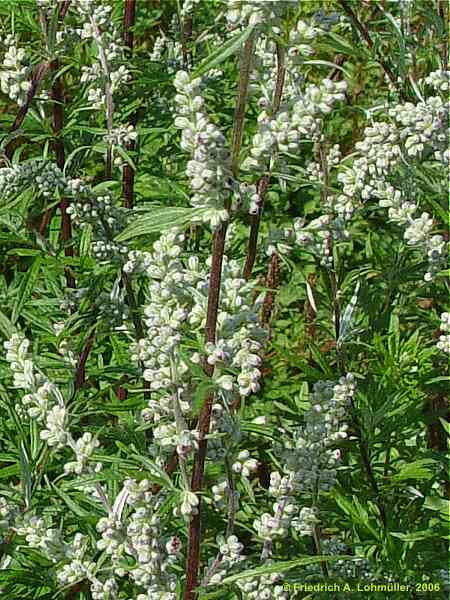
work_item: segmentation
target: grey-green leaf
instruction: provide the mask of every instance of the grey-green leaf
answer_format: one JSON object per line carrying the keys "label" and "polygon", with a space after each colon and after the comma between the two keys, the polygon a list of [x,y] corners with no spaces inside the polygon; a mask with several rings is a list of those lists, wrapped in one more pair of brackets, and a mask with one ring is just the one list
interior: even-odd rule
{"label": "grey-green leaf", "polygon": [[214,68],[236,52],[245,42],[252,33],[254,28],[251,26],[234,36],[227,42],[214,51],[203,61],[202,61],[193,74],[193,78],[201,76],[206,72]]}
{"label": "grey-green leaf", "polygon": [[121,242],[129,240],[135,237],[161,232],[174,227],[181,226],[185,226],[195,221],[200,221],[205,209],[200,209],[177,207],[153,208],[149,214],[140,215],[120,233],[116,236],[115,240]]}
{"label": "grey-green leaf", "polygon": [[20,283],[16,300],[13,306],[11,319],[12,325],[16,323],[20,315],[22,308],[29,299],[34,288],[39,275],[42,260],[42,256],[38,256],[33,262],[29,270],[23,274],[21,283]]}

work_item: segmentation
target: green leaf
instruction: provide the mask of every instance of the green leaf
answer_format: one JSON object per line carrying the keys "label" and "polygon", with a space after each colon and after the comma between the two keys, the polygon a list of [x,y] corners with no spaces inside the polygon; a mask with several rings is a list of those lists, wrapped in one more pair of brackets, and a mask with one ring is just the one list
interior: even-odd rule
{"label": "green leaf", "polygon": [[114,146],[114,150],[123,158],[134,171],[136,171],[136,166],[129,154],[121,147],[119,146]]}
{"label": "green leaf", "polygon": [[72,500],[70,496],[54,485],[51,486],[55,492],[67,505],[71,512],[81,518],[86,518],[91,514],[85,510]]}
{"label": "green leaf", "polygon": [[10,215],[12,211],[16,206],[22,202],[24,202],[24,207],[28,204],[34,196],[32,188],[28,187],[15,197],[14,197],[8,202],[7,202],[0,207],[0,214],[5,214]]}
{"label": "green leaf", "polygon": [[328,41],[319,44],[319,47],[328,48],[337,53],[350,55],[351,57],[355,57],[355,51],[360,49],[360,47],[356,47],[352,45],[344,38],[332,32],[328,32],[326,40]]}
{"label": "green leaf", "polygon": [[200,209],[176,207],[164,207],[166,208],[154,209],[147,215],[140,216],[115,237],[115,240],[119,242],[126,241],[139,236],[162,232],[173,227],[184,226],[199,220],[205,209]]}
{"label": "green leaf", "polygon": [[30,465],[29,459],[23,442],[22,440],[19,447],[20,459],[20,463],[22,480],[21,482],[25,501],[25,505],[28,510],[31,506],[31,499],[32,481]]}
{"label": "green leaf", "polygon": [[250,36],[254,29],[252,26],[247,28],[233,37],[227,42],[213,52],[203,61],[199,65],[192,75],[193,78],[199,77],[209,70],[214,68],[218,65],[223,62],[240,48]]}
{"label": "green leaf", "polygon": [[17,298],[13,306],[11,319],[12,325],[16,323],[21,313],[22,308],[29,299],[37,281],[41,267],[42,257],[38,256],[33,262],[29,270],[23,274],[21,282],[19,286]]}
{"label": "green leaf", "polygon": [[395,532],[389,532],[391,536],[395,537],[405,542],[414,543],[420,540],[429,539],[433,534],[432,530],[425,530],[423,531],[411,532],[407,533]]}
{"label": "green leaf", "polygon": [[446,421],[441,417],[439,417],[439,419],[443,427],[447,434],[448,435],[450,436],[450,423]]}
{"label": "green leaf", "polygon": [[348,70],[332,62],[324,60],[313,60],[309,61],[305,61],[304,64],[307,65],[314,65],[325,66],[342,71],[346,76],[346,77],[350,78],[351,76]]}
{"label": "green leaf", "polygon": [[347,498],[334,489],[332,494],[336,502],[343,512],[347,514],[355,524],[357,524],[362,528],[371,533],[371,534],[375,539],[379,539],[380,535],[378,531],[371,525],[367,511],[354,495],[351,499]]}
{"label": "green leaf", "polygon": [[11,322],[4,314],[1,310],[0,313],[0,331],[4,336],[5,338],[10,339],[12,336],[16,331],[16,329]]}
{"label": "green leaf", "polygon": [[437,463],[432,459],[421,459],[408,464],[404,465],[399,472],[394,475],[393,479],[397,481],[402,481],[407,479],[422,480],[430,480],[433,476],[433,472],[425,466],[429,465],[434,465]]}
{"label": "green leaf", "polygon": [[284,572],[296,567],[325,562],[330,562],[338,560],[355,560],[355,557],[344,555],[333,555],[311,556],[307,555],[294,560],[288,561],[270,563],[262,566],[247,570],[237,574],[225,578],[222,582],[223,585],[228,585],[238,580],[261,575],[272,573]]}

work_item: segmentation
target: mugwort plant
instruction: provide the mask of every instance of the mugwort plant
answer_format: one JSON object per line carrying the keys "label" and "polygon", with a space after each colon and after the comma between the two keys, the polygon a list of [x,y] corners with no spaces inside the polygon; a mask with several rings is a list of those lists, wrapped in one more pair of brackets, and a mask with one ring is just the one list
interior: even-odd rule
{"label": "mugwort plant", "polygon": [[367,598],[367,588],[380,598],[447,597],[450,586],[448,570],[448,356],[450,349],[448,242],[449,123],[448,6],[444,1],[264,0],[3,0],[0,6],[0,146],[0,329],[3,351],[0,358],[0,592],[3,598],[106,600],[286,599],[303,596],[298,584],[311,585],[317,598]]}

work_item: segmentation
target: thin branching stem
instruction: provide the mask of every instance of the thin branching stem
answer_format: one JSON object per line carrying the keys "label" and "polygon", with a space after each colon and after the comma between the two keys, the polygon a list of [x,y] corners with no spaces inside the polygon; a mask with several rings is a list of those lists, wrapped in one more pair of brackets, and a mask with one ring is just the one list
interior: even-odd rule
{"label": "thin branching stem", "polygon": [[234,117],[234,124],[231,156],[231,170],[234,177],[237,173],[239,160],[239,155],[241,147],[244,127],[245,111],[247,100],[250,73],[251,69],[255,36],[253,32],[245,42],[242,52],[240,68],[240,72],[239,87]]}
{"label": "thin branching stem", "polygon": [[[249,238],[246,259],[243,271],[243,276],[246,280],[250,279],[256,258],[259,231],[265,197],[270,181],[270,175],[265,175],[258,181],[257,190],[260,199],[258,212],[251,216]],[[274,117],[280,108],[285,78],[285,52],[281,45],[277,42],[277,75],[272,105]]]}
{"label": "thin branching stem", "polygon": [[[360,21],[347,0],[339,0],[340,4],[352,22],[356,29],[357,29],[371,51],[374,51],[374,45],[368,29],[366,25]],[[391,67],[384,58],[379,55],[375,57],[383,69],[386,75],[394,87],[398,92],[402,100],[406,100],[404,90],[399,85],[396,77]]]}
{"label": "thin branching stem", "polygon": [[[52,127],[54,135],[53,144],[57,167],[63,172],[65,164],[65,151],[62,133],[64,122],[64,102],[61,79],[58,73],[60,66],[59,60],[56,58],[49,63],[50,73],[52,78],[51,87],[52,111]],[[73,257],[73,250],[70,244],[72,236],[70,217],[67,210],[69,204],[66,198],[62,198],[59,203],[59,207],[61,215],[61,238],[64,245],[64,253],[66,257]],[[52,213],[52,209],[47,209],[43,217],[40,228],[40,235],[44,239],[47,227],[51,219]],[[46,44],[47,49],[49,52],[48,41],[48,23],[43,11],[39,11],[41,25]],[[65,272],[66,284],[68,288],[75,288],[76,284],[72,273],[68,267],[65,267]],[[64,16],[63,11],[65,4],[60,7],[59,20],[61,23]]]}
{"label": "thin branching stem", "polygon": [[[224,465],[225,463],[225,472],[227,480],[228,492],[227,517],[228,517],[225,538],[226,540],[233,534],[235,523],[237,508],[236,490],[232,468],[229,457],[225,456]],[[223,553],[219,552],[212,563],[202,582],[202,587],[206,587],[214,574],[217,570],[221,563],[223,558]]]}
{"label": "thin branching stem", "polygon": [[[50,66],[48,61],[44,60],[38,64],[34,72],[29,90],[28,90],[25,104],[21,106],[11,127],[8,133],[12,133],[18,130],[21,126],[27,114],[36,95],[40,85],[46,74]],[[17,142],[17,138],[14,138],[6,145],[5,152],[6,157],[10,160],[12,158]],[[61,5],[59,16],[59,22],[63,21],[67,13],[71,3],[71,0],[66,0]]]}

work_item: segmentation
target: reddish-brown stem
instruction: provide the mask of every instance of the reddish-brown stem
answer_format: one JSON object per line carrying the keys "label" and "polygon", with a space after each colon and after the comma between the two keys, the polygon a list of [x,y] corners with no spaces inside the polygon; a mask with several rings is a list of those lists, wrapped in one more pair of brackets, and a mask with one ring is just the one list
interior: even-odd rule
{"label": "reddish-brown stem", "polygon": [[95,329],[89,336],[81,353],[76,370],[75,377],[75,392],[79,391],[83,386],[85,382],[85,369],[87,360],[92,349],[95,337]]}
{"label": "reddish-brown stem", "polygon": [[238,167],[239,156],[242,140],[248,89],[254,42],[254,34],[252,33],[246,41],[243,48],[241,57],[240,72],[239,87],[234,117],[234,124],[231,157],[231,169],[233,176],[236,176]]}
{"label": "reddish-brown stem", "polygon": [[125,0],[124,10],[123,29],[123,38],[124,44],[128,50],[128,51],[132,52],[134,43],[134,34],[132,30],[135,22],[135,16],[136,0]]}
{"label": "reddish-brown stem", "polygon": [[62,3],[59,16],[59,20],[62,21],[65,17],[68,11],[72,0],[66,0]]}
{"label": "reddish-brown stem", "polygon": [[[51,96],[53,103],[53,122],[52,126],[55,137],[53,143],[57,166],[63,171],[65,164],[65,152],[64,143],[61,136],[63,127],[64,117],[64,111],[62,87],[61,80],[57,75],[59,67],[59,61],[55,60],[50,63],[50,71],[53,77],[51,92]],[[72,247],[68,245],[71,239],[71,224],[70,217],[67,211],[69,204],[66,198],[62,198],[59,205],[61,216],[61,236],[62,240],[65,245],[64,252],[67,257],[73,256],[73,251]],[[66,270],[66,282],[68,287],[75,288],[75,280],[68,270]]]}
{"label": "reddish-brown stem", "polygon": [[[215,230],[213,238],[212,261],[210,274],[205,334],[205,342],[215,343],[224,251],[227,227],[226,222]],[[236,176],[237,167],[241,141],[249,79],[249,75],[253,49],[253,34],[246,42],[241,56],[239,90],[236,102],[231,161],[233,175]],[[200,556],[201,526],[201,498],[199,498],[197,513],[192,516],[189,527],[188,552],[186,564],[186,584],[184,600],[197,600],[198,575]],[[194,493],[200,491],[202,487],[207,447],[207,441],[206,437],[209,432],[212,405],[214,398],[214,392],[210,392],[207,396],[200,412],[197,427],[199,436],[198,447],[194,460],[191,484],[191,489]],[[203,366],[206,376],[212,377],[215,367],[205,361]],[[230,205],[230,200],[226,199],[223,206],[229,211]]]}
{"label": "reddish-brown stem", "polygon": [[[216,339],[216,329],[220,290],[222,266],[227,226],[225,222],[214,234],[212,263],[211,267],[205,336],[206,342],[214,343]],[[197,586],[200,551],[201,529],[201,503],[199,498],[198,511],[191,519],[189,530],[189,542],[186,569],[186,583],[185,600],[194,600],[198,597],[195,590]],[[207,449],[207,441],[206,436],[209,431],[212,403],[214,398],[214,392],[209,392],[199,415],[197,427],[199,435],[198,449],[195,456],[192,475],[191,488],[194,493],[201,490]],[[207,376],[212,377],[215,367],[205,362],[204,369]]]}
{"label": "reddish-brown stem", "polygon": [[[30,87],[27,93],[27,98],[25,104],[20,109],[10,129],[10,134],[20,128],[27,114],[33,100],[38,90],[39,86],[45,75],[49,67],[49,63],[46,61],[42,61],[36,68],[34,72]],[[61,5],[59,16],[59,20],[62,22],[66,15],[71,3],[71,0],[65,0]],[[5,154],[8,159],[11,159],[16,147],[15,139],[8,143],[5,149]]]}
{"label": "reddish-brown stem", "polygon": [[189,70],[190,54],[188,48],[188,42],[192,35],[193,21],[191,16],[187,16],[187,17],[181,20],[181,43],[183,62],[183,69],[187,71]]}
{"label": "reddish-brown stem", "polygon": [[243,276],[247,281],[250,279],[256,258],[259,230],[264,199],[269,183],[269,176],[263,176],[259,181],[257,185],[257,190],[260,200],[260,202],[257,213],[251,216],[250,225],[250,229],[246,259],[243,271]]}
{"label": "reddish-brown stem", "polygon": [[[60,66],[59,61],[56,59],[50,62],[49,67],[52,78],[51,88],[52,110],[53,121],[52,126],[54,137],[52,145],[55,155],[57,165],[61,171],[65,168],[65,153],[64,144],[61,135],[63,129],[64,117],[64,104],[61,79],[58,75],[58,71]],[[64,252],[66,256],[73,257],[73,249],[69,245],[71,238],[71,223],[69,215],[67,212],[68,202],[64,197],[60,202],[59,206],[62,220],[61,229],[61,234],[62,240],[65,245]],[[40,233],[41,237],[45,237],[47,227],[51,219],[52,213],[52,209],[47,209],[43,217],[40,228]],[[75,280],[69,269],[65,267],[65,274],[67,287],[75,288]],[[68,0],[60,5],[59,21],[62,21],[70,5],[70,0]],[[44,35],[47,39],[47,21],[41,12],[42,20],[42,27]]]}
{"label": "reddish-brown stem", "polygon": [[[374,51],[374,45],[368,29],[358,18],[347,0],[339,0],[340,4],[355,26],[371,51]],[[394,87],[399,93],[402,100],[406,100],[404,92],[398,84],[397,79],[390,66],[380,55],[375,57],[381,66]]]}
{"label": "reddish-brown stem", "polygon": [[272,314],[276,290],[279,283],[279,258],[276,252],[272,255],[267,277],[267,282],[268,290],[264,299],[262,310],[261,320],[263,324],[268,325]]}
{"label": "reddish-brown stem", "polygon": [[441,49],[442,69],[446,71],[448,68],[448,29],[448,18],[449,6],[447,0],[438,0],[438,13],[442,21],[444,32],[443,41],[441,45],[440,44]]}
{"label": "reddish-brown stem", "polygon": [[[48,69],[49,65],[46,61],[42,61],[36,68],[34,72],[30,87],[27,93],[27,98],[25,104],[20,108],[16,117],[10,129],[10,134],[20,128],[27,114],[33,100],[37,92],[38,88]],[[8,159],[11,159],[16,147],[16,139],[13,139],[6,145],[5,154]]]}
{"label": "reddish-brown stem", "polygon": [[[270,179],[269,175],[264,175],[259,181],[257,185],[257,189],[260,200],[257,213],[251,217],[249,238],[248,242],[246,259],[243,272],[243,276],[246,280],[250,279],[256,258],[259,230],[264,202],[266,193]],[[277,42],[277,75],[273,100],[272,107],[273,116],[275,116],[280,107],[285,77],[285,58],[284,49]]]}

